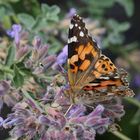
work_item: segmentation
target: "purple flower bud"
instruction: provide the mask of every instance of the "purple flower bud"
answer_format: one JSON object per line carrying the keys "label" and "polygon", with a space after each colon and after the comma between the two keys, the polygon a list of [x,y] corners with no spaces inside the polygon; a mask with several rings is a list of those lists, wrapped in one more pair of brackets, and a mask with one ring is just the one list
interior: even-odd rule
{"label": "purple flower bud", "polygon": [[95,116],[88,118],[87,119],[85,122],[86,127],[87,126],[91,126],[89,127],[93,126],[98,123],[98,120],[102,118],[99,116],[97,116],[93,117]]}
{"label": "purple flower bud", "polygon": [[10,133],[10,135],[16,138],[19,138],[23,136],[26,132],[24,129],[20,128],[21,129],[13,129]]}
{"label": "purple flower bud", "polygon": [[104,127],[102,126],[98,128],[97,127],[96,131],[98,134],[102,134],[105,133],[106,129],[107,131],[107,127]]}
{"label": "purple flower bud", "polygon": [[66,17],[69,18],[73,17],[74,15],[75,13],[76,15],[76,9],[75,8],[71,8],[67,14]]}
{"label": "purple flower bud", "polygon": [[60,140],[64,140],[68,139],[68,137],[65,133],[65,132],[60,131],[62,132],[57,131],[56,133],[56,137]]}
{"label": "purple flower bud", "polygon": [[62,51],[57,57],[56,63],[60,65],[62,65],[66,62],[68,55],[68,46],[67,45],[65,46],[64,47]]}
{"label": "purple flower bud", "polygon": [[86,131],[88,130],[84,131],[84,136],[83,136],[85,140],[95,140],[95,134],[96,134],[93,130],[92,132],[90,131]]}
{"label": "purple flower bud", "polygon": [[56,116],[55,119],[55,121],[56,119],[58,123],[59,121],[60,125],[60,128],[63,128],[65,126],[66,122],[66,120],[64,116],[60,114],[61,115]]}
{"label": "purple flower bud", "polygon": [[27,46],[23,46],[25,47],[21,47],[17,50],[16,55],[16,59],[18,60],[26,54],[28,53],[29,47]]}
{"label": "purple flower bud", "polygon": [[86,120],[85,125],[89,126],[90,127],[98,128],[102,126],[108,125],[109,123],[109,118],[105,118],[95,117],[94,118],[90,118]]}
{"label": "purple flower bud", "polygon": [[76,134],[76,137],[81,138],[83,137],[84,131],[84,126],[80,124],[78,124],[73,128],[76,130],[74,130]]}
{"label": "purple flower bud", "polygon": [[4,101],[7,105],[8,106],[14,106],[17,102],[15,98],[12,97],[14,96],[11,96],[8,94],[4,96]]}
{"label": "purple flower bud", "polygon": [[16,24],[15,23],[12,27],[12,29],[7,31],[7,34],[13,38],[14,38],[15,43],[17,46],[18,48],[19,46],[20,36],[20,32],[22,28],[21,27],[20,25]]}
{"label": "purple flower bud", "polygon": [[56,128],[54,129],[60,129],[61,127],[61,126],[60,122],[55,121],[51,121],[51,125],[54,127]]}
{"label": "purple flower bud", "polygon": [[99,105],[87,116],[90,117],[95,116],[99,116],[103,113],[104,109],[105,108],[101,105]]}
{"label": "purple flower bud", "polygon": [[55,55],[51,55],[42,60],[42,63],[46,69],[47,68],[50,67],[55,61],[56,60],[56,56]]}
{"label": "purple flower bud", "polygon": [[0,96],[2,96],[6,94],[10,88],[10,83],[7,81],[0,81]]}
{"label": "purple flower bud", "polygon": [[8,120],[6,119],[3,123],[3,127],[6,128],[10,128],[14,125],[20,122],[22,122],[20,121],[24,119],[16,118],[14,119]]}
{"label": "purple flower bud", "polygon": [[71,110],[70,110],[68,114],[69,118],[78,117],[82,115],[85,111],[85,109],[86,111],[85,106],[81,105],[76,105],[78,106],[73,106]]}
{"label": "purple flower bud", "polygon": [[39,49],[41,46],[41,38],[37,36],[36,36],[33,41],[33,46],[37,49]]}
{"label": "purple flower bud", "polygon": [[74,123],[84,123],[86,121],[87,117],[86,116],[82,116],[80,117],[74,117],[69,120],[69,122]]}
{"label": "purple flower bud", "polygon": [[37,49],[38,53],[38,59],[45,58],[48,53],[48,45],[43,45],[41,48]]}
{"label": "purple flower bud", "polygon": [[3,123],[1,123],[5,120],[1,117],[0,118],[0,127],[1,127]]}
{"label": "purple flower bud", "polygon": [[49,117],[42,115],[40,116],[39,117],[39,122],[42,124],[46,124],[46,125],[50,124],[50,119],[47,118]]}

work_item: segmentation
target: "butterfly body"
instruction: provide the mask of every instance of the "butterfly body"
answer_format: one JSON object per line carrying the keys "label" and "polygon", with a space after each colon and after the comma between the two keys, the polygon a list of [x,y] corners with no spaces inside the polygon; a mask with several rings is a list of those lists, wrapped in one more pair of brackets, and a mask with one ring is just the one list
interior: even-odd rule
{"label": "butterfly body", "polygon": [[70,88],[68,92],[72,102],[75,103],[80,103],[91,104],[97,102],[108,100],[109,100],[115,96],[133,96],[134,94],[132,90],[128,88],[128,83],[126,79],[126,77],[127,73],[123,70],[118,70],[114,64],[113,64],[109,58],[102,54],[101,50],[99,48],[97,43],[89,35],[82,18],[80,16],[76,15],[72,17],[71,23],[69,28],[68,45],[68,76]]}

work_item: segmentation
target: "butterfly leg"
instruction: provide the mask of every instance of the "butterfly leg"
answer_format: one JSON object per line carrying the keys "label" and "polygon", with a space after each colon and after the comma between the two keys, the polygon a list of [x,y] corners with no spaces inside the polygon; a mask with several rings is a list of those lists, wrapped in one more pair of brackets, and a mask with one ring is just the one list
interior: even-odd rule
{"label": "butterfly leg", "polygon": [[73,106],[73,104],[71,104],[65,113],[64,116],[66,116]]}
{"label": "butterfly leg", "polygon": [[83,104],[86,106],[90,108],[94,109],[94,107],[88,104]]}

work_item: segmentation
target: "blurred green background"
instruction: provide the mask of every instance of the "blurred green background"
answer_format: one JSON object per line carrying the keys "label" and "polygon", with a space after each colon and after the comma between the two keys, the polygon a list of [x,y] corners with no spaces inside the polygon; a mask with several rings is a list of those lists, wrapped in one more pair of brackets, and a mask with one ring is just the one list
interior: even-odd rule
{"label": "blurred green background", "polygon": [[[139,9],[140,1],[138,0],[86,0],[70,0],[72,1],[64,0],[66,1],[58,0],[29,0],[0,0],[0,42],[1,40],[0,50],[2,50],[3,42],[9,38],[6,33],[7,29],[11,28],[12,24],[21,24],[26,31],[27,29],[30,33],[29,39],[33,39],[33,36],[38,35],[42,38],[44,42],[50,44],[51,48],[49,54],[58,54],[67,42],[68,27],[72,14],[76,12],[78,14],[86,19],[87,23],[87,27],[92,35],[95,35],[97,40],[101,47],[103,53],[110,57],[115,64],[119,67],[125,68],[129,73],[129,77],[130,87],[134,90],[135,94],[134,99],[124,99],[126,114],[119,123],[122,129],[121,133],[125,134],[127,136],[133,140],[140,140],[140,75],[140,15],[140,7]],[[110,133],[107,132],[103,135],[97,135],[96,140],[102,140],[106,139],[111,140],[118,140],[120,139]],[[0,140],[5,140],[8,136],[7,131],[0,130]],[[2,115],[5,116],[9,109],[5,107],[2,111]]]}

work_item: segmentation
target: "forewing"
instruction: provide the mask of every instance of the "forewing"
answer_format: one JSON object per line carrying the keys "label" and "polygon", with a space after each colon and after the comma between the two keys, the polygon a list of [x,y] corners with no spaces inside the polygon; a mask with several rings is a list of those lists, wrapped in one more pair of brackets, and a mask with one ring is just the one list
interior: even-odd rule
{"label": "forewing", "polygon": [[84,83],[81,81],[87,80],[87,75],[92,72],[90,71],[92,70],[95,63],[100,56],[100,50],[97,46],[96,42],[92,40],[92,38],[88,35],[88,31],[85,26],[85,24],[82,19],[82,18],[77,15],[76,15],[72,17],[71,23],[69,28],[68,45],[68,74],[70,85],[74,86]]}

